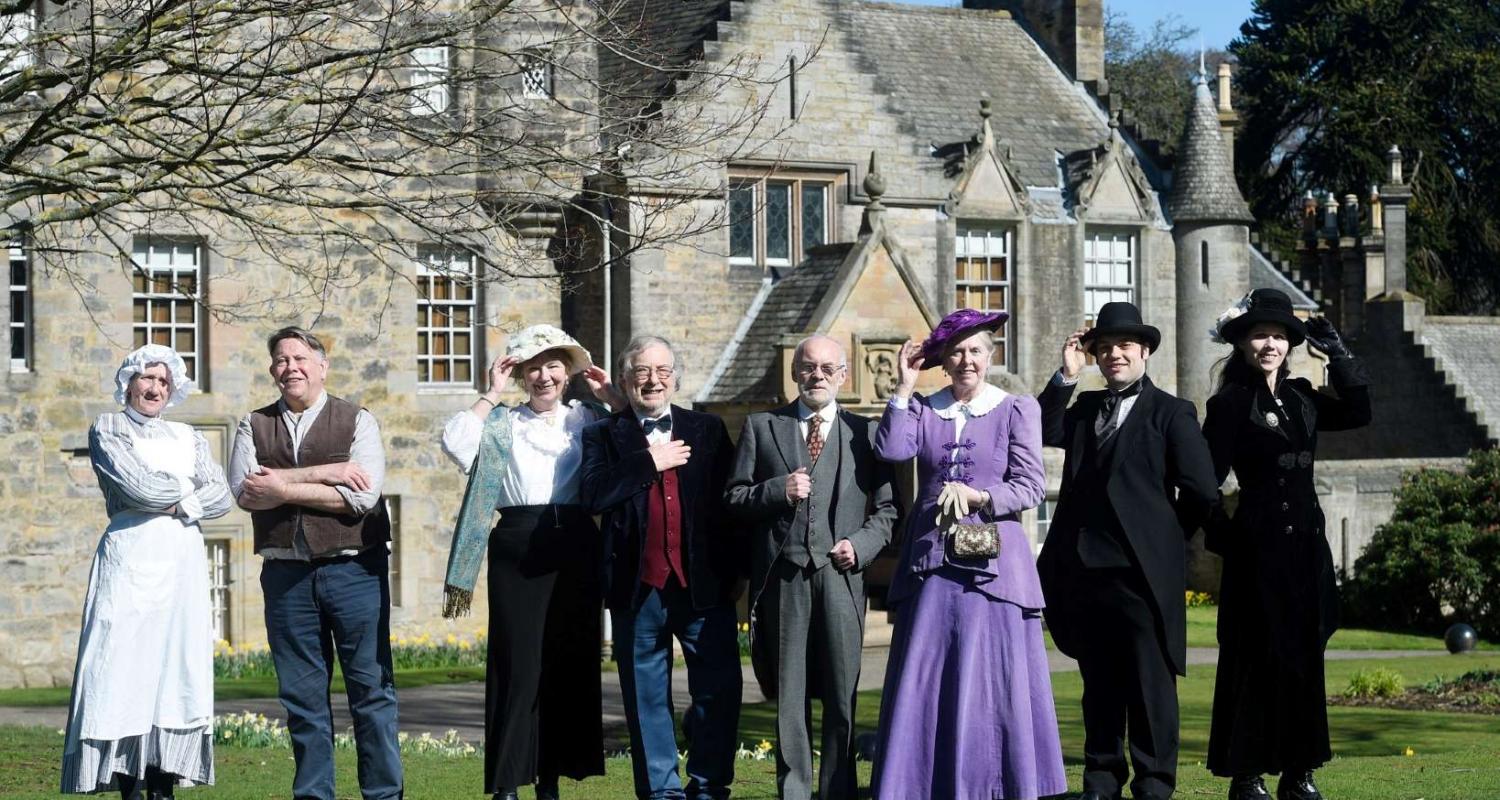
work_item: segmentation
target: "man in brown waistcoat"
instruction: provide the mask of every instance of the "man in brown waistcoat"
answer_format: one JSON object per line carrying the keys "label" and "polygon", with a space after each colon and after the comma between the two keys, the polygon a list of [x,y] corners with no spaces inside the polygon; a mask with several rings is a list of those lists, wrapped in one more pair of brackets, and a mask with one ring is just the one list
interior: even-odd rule
{"label": "man in brown waistcoat", "polygon": [[328,368],[325,347],[312,333],[290,326],[269,336],[270,373],[282,395],[277,402],[251,412],[240,421],[229,466],[230,487],[241,507],[252,513],[255,549],[263,558],[261,582],[265,597],[265,624],[296,761],[293,794],[297,800],[334,800],[333,716],[328,695],[336,649],[343,672],[355,734],[361,795],[367,800],[402,797],[403,779],[397,736],[397,705],[392,673],[389,627],[388,547],[390,524],[381,493],[386,462],[376,422],[368,411],[323,391]]}

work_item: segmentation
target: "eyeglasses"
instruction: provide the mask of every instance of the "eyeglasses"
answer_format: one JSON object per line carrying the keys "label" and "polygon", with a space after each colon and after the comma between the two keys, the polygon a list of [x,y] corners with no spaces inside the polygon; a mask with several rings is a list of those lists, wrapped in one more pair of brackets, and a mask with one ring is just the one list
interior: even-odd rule
{"label": "eyeglasses", "polygon": [[654,374],[657,379],[663,382],[670,380],[675,375],[675,367],[662,366],[653,368],[645,366],[638,366],[631,369],[630,373],[637,382],[645,382]]}
{"label": "eyeglasses", "polygon": [[826,378],[834,378],[847,367],[842,364],[821,364],[799,363],[794,365],[794,372],[800,377],[810,377],[818,373]]}

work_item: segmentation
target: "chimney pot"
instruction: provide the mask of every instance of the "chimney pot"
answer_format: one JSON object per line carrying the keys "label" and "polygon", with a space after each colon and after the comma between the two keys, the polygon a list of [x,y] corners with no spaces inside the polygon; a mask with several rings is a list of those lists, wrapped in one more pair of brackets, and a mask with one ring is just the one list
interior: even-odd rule
{"label": "chimney pot", "polygon": [[1389,167],[1388,178],[1391,183],[1397,185],[1403,185],[1405,181],[1403,175],[1403,159],[1402,154],[1398,146],[1393,144],[1385,156]]}
{"label": "chimney pot", "polygon": [[1222,112],[1229,112],[1233,110],[1231,96],[1231,82],[1232,70],[1228,62],[1222,62],[1218,65],[1217,74],[1218,98],[1218,110]]}

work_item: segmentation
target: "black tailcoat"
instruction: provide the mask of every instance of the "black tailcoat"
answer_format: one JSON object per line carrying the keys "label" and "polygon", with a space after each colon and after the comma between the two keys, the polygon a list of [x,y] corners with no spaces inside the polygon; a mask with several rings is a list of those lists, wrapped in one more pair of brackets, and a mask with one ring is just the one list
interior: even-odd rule
{"label": "black tailcoat", "polygon": [[[591,513],[602,515],[604,596],[607,607],[637,609],[646,595],[642,581],[642,550],[646,535],[648,492],[658,477],[643,431],[634,411],[626,409],[583,429],[580,497]],[[687,559],[683,565],[695,609],[706,609],[729,601],[737,579],[748,570],[748,544],[730,523],[722,499],[734,459],[734,447],[720,417],[672,406],[672,437],[686,442],[692,452],[687,463],[677,469],[682,507],[682,544]]]}
{"label": "black tailcoat", "polygon": [[1126,541],[1151,593],[1167,658],[1178,675],[1186,672],[1185,618],[1186,542],[1206,517],[1218,492],[1211,460],[1192,404],[1161,390],[1143,376],[1141,392],[1117,433],[1104,468],[1107,498],[1087,496],[1075,486],[1106,391],[1084,392],[1071,407],[1067,405],[1074,388],[1051,382],[1038,398],[1043,414],[1043,444],[1067,449],[1058,506],[1037,564],[1047,605],[1046,617],[1058,649],[1075,658],[1084,648],[1093,628],[1074,602],[1077,594],[1071,591],[1085,569],[1077,553],[1080,532],[1089,503],[1110,502]]}

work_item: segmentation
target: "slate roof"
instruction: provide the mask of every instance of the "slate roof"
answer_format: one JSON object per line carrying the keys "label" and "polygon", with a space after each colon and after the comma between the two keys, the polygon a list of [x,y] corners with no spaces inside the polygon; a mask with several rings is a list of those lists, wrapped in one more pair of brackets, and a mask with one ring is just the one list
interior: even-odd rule
{"label": "slate roof", "polygon": [[726,355],[727,363],[717,370],[719,377],[696,401],[704,403],[751,403],[774,402],[781,398],[781,377],[778,362],[778,346],[783,335],[806,332],[819,303],[830,290],[840,267],[858,243],[848,242],[812,248],[798,266],[773,286],[742,340]]}
{"label": "slate roof", "polygon": [[[1056,152],[1068,153],[1096,146],[1109,136],[1102,109],[1066,76],[1015,19],[1006,14],[985,10],[877,3],[863,0],[836,0],[828,4],[836,28],[843,33],[862,70],[874,76],[877,88],[888,97],[887,108],[917,140],[939,146],[972,140],[980,128],[979,99],[990,98],[994,112],[991,122],[1002,147],[1009,146],[1019,179],[1027,186],[1056,187]],[[716,22],[731,19],[729,0],[625,0],[624,12],[613,17],[632,39],[628,52],[653,63],[686,64],[701,53],[703,42],[717,38]],[[666,74],[636,65],[606,49],[601,56],[601,72],[612,85],[621,87],[617,101],[648,105],[651,93],[670,94],[670,79]]]}
{"label": "slate roof", "polygon": [[1025,186],[1057,186],[1056,155],[1094,147],[1106,139],[1109,133],[1105,113],[1054,64],[1019,23],[1006,14],[982,10],[891,4],[846,0],[838,4],[837,25],[847,34],[862,68],[877,76],[877,87],[889,96],[889,106],[920,139],[938,145],[970,140],[979,128],[978,102],[984,97],[992,101],[991,123],[1001,147],[1011,146],[1011,160]]}
{"label": "slate roof", "polygon": [[1488,427],[1488,435],[1493,438],[1500,434],[1500,317],[1439,317],[1427,317],[1421,331],[1421,339],[1444,373],[1446,381],[1455,385],[1477,413],[1480,423]]}
{"label": "slate roof", "polygon": [[1218,117],[1213,98],[1204,77],[1199,76],[1182,141],[1177,151],[1172,187],[1166,204],[1173,222],[1231,222],[1252,223],[1254,219],[1236,183],[1227,148],[1220,133]]}
{"label": "slate roof", "polygon": [[673,75],[671,67],[684,65],[701,56],[703,42],[717,37],[716,23],[730,17],[730,0],[622,0],[602,21],[601,39],[609,45],[600,48],[599,68],[605,92],[601,102],[614,108],[614,114],[630,117],[669,93]]}
{"label": "slate roof", "polygon": [[1277,289],[1287,294],[1291,300],[1294,309],[1307,311],[1316,313],[1320,308],[1319,304],[1299,288],[1296,284],[1289,280],[1255,247],[1250,247],[1250,260],[1249,287],[1251,291],[1263,288]]}

